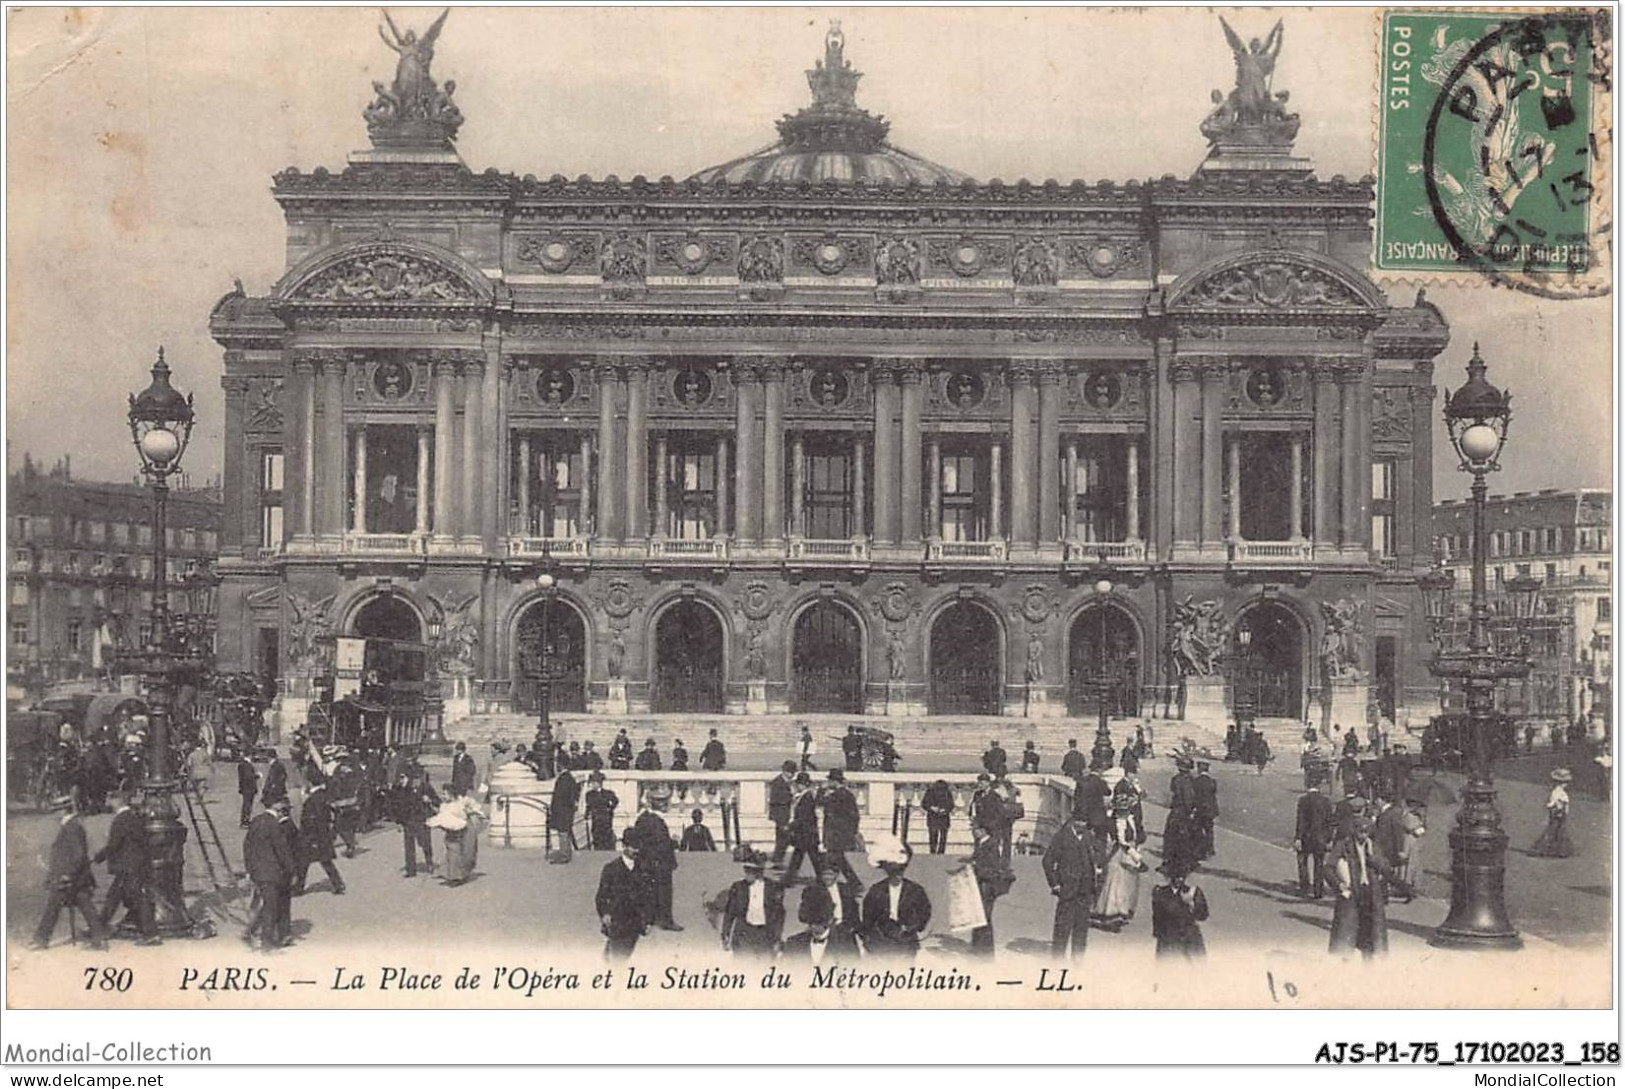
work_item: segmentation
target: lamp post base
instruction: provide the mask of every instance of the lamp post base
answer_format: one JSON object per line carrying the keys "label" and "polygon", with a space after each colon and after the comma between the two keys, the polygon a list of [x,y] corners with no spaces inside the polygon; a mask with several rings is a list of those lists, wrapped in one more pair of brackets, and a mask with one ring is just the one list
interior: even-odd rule
{"label": "lamp post base", "polygon": [[153,918],[158,935],[165,938],[176,937],[206,938],[215,936],[215,927],[206,919],[196,919],[191,916],[184,902],[184,847],[188,834],[180,820],[171,797],[177,784],[168,782],[148,782],[145,786],[148,797],[148,816],[146,827],[153,863],[150,891],[153,903]]}
{"label": "lamp post base", "polygon": [[1450,909],[1446,920],[1436,930],[1429,943],[1440,947],[1515,950],[1523,945],[1517,931],[1510,922],[1504,899],[1505,853],[1509,838],[1501,831],[1499,814],[1495,809],[1493,784],[1486,778],[1473,777],[1464,788],[1464,803],[1455,827],[1448,833],[1452,856]]}

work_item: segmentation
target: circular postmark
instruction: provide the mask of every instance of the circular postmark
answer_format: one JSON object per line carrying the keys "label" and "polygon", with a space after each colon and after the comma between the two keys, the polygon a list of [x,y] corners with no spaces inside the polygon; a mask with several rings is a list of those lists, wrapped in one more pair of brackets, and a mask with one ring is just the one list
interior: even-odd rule
{"label": "circular postmark", "polygon": [[1612,220],[1607,177],[1609,133],[1593,129],[1594,101],[1611,90],[1611,44],[1606,14],[1577,10],[1510,18],[1467,48],[1442,82],[1429,114],[1424,137],[1422,171],[1429,210],[1460,262],[1496,284],[1555,300],[1608,294]]}

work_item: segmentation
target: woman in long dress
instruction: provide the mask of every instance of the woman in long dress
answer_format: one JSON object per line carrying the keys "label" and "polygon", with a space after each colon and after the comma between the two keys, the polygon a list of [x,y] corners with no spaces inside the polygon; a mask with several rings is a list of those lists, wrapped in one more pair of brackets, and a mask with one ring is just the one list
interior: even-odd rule
{"label": "woman in long dress", "polygon": [[1533,855],[1548,857],[1569,857],[1575,852],[1566,827],[1569,808],[1567,786],[1572,780],[1572,772],[1566,768],[1557,768],[1550,774],[1553,785],[1547,804],[1548,823],[1542,834],[1530,850]]}
{"label": "woman in long dress", "polygon": [[446,799],[433,817],[427,822],[429,826],[441,828],[444,834],[444,884],[454,887],[463,884],[472,876],[477,861],[479,840],[486,818],[482,807],[472,796],[452,794],[448,784]]}
{"label": "woman in long dress", "polygon": [[1114,931],[1119,930],[1133,919],[1136,911],[1140,878],[1146,867],[1137,844],[1137,829],[1133,814],[1133,803],[1130,795],[1119,793],[1113,796],[1112,842],[1105,866],[1105,875],[1090,918],[1095,926]]}

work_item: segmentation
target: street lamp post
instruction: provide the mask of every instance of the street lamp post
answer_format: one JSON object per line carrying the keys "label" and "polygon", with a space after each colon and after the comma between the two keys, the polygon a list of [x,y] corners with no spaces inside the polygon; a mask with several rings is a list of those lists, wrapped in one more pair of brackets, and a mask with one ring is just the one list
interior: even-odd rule
{"label": "street lamp post", "polygon": [[543,594],[540,642],[536,658],[537,664],[537,691],[539,711],[539,722],[536,743],[542,750],[540,757],[544,765],[551,764],[553,757],[553,739],[550,720],[550,664],[549,660],[550,620],[556,584],[556,578],[544,569],[536,578],[536,584]]}
{"label": "street lamp post", "polygon": [[162,347],[151,370],[152,381],[143,392],[129,396],[128,421],[143,473],[151,483],[154,505],[151,628],[149,644],[138,656],[147,684],[152,751],[145,786],[149,847],[152,857],[154,915],[159,932],[168,935],[212,933],[206,921],[193,921],[185,907],[182,888],[183,850],[186,835],[171,796],[178,787],[171,765],[170,729],[173,706],[173,674],[176,664],[169,627],[167,560],[167,499],[169,478],[177,473],[193,429],[194,413],[191,395],[182,395],[171,386]]}
{"label": "street lamp post", "polygon": [[[1487,545],[1486,522],[1487,474],[1497,469],[1511,416],[1509,395],[1485,380],[1486,366],[1475,343],[1466,384],[1448,397],[1442,413],[1462,470],[1472,475],[1471,599],[1467,648],[1438,647],[1429,667],[1436,677],[1460,680],[1464,689],[1468,724],[1469,768],[1461,806],[1449,835],[1452,856],[1450,909],[1446,919],[1436,930],[1432,942],[1440,946],[1513,949],[1522,945],[1505,908],[1504,889],[1506,837],[1495,801],[1491,747],[1495,689],[1501,680],[1525,676],[1530,668],[1526,657],[1500,653],[1492,644],[1486,582]],[[1449,612],[1450,579],[1429,575],[1420,581],[1437,634],[1444,631]],[[1510,587],[1520,621],[1532,615],[1537,582],[1530,578]]]}
{"label": "street lamp post", "polygon": [[1112,570],[1103,552],[1091,573],[1100,616],[1098,646],[1099,661],[1097,730],[1091,753],[1091,764],[1098,768],[1109,768],[1115,763],[1115,747],[1109,730],[1108,711],[1109,682],[1107,666],[1107,612],[1109,598],[1113,591]]}

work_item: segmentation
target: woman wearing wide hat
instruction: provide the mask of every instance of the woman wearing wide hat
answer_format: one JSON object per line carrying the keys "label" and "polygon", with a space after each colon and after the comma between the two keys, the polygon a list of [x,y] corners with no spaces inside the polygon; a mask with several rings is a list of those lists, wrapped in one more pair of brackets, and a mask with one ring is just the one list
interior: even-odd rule
{"label": "woman wearing wide hat", "polygon": [[1105,865],[1105,875],[1092,912],[1092,921],[1096,926],[1114,931],[1119,930],[1133,919],[1136,912],[1141,873],[1147,868],[1138,849],[1138,829],[1133,815],[1134,801],[1132,795],[1113,793],[1112,833],[1110,854]]}
{"label": "woman wearing wide hat", "polygon": [[1575,852],[1566,827],[1569,808],[1568,784],[1572,781],[1572,772],[1567,768],[1557,768],[1551,773],[1552,789],[1547,802],[1548,824],[1531,849],[1533,855],[1548,857],[1570,857]]}

